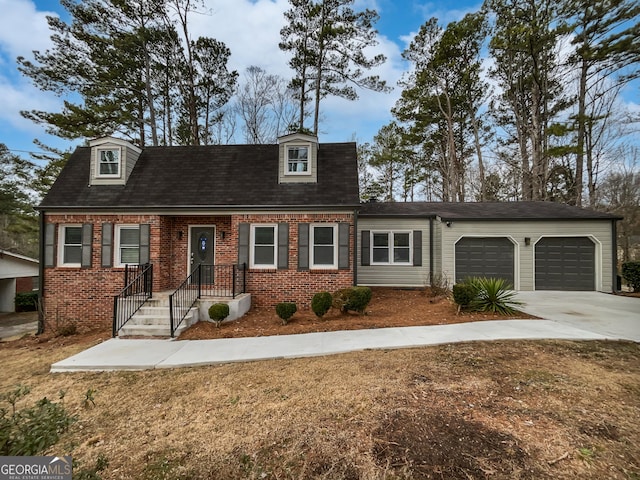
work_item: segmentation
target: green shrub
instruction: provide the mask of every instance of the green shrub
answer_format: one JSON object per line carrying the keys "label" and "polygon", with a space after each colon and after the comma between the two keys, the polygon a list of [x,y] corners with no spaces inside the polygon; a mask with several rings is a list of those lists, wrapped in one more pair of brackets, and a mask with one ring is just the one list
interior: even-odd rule
{"label": "green shrub", "polygon": [[0,404],[6,404],[9,408],[0,407],[0,456],[32,456],[41,454],[48,448],[58,442],[60,434],[66,431],[77,418],[67,413],[62,402],[65,392],[60,392],[60,403],[52,402],[45,397],[35,403],[32,407],[17,409],[17,403],[31,391],[27,386],[18,386],[13,390],[0,396]]}
{"label": "green shrub", "polygon": [[333,301],[332,295],[328,292],[319,292],[314,295],[312,299],[311,306],[312,310],[318,318],[322,318],[328,311],[331,308]]}
{"label": "green shrub", "polygon": [[461,308],[467,308],[475,298],[477,293],[475,289],[472,284],[466,283],[459,283],[454,285],[452,290],[454,302]]}
{"label": "green shrub", "polygon": [[224,303],[215,303],[210,306],[208,310],[209,317],[215,322],[217,327],[219,327],[222,321],[229,316],[230,311],[229,309],[229,305]]}
{"label": "green shrub", "polygon": [[291,302],[282,302],[277,304],[275,308],[277,314],[282,320],[284,325],[286,325],[288,321],[297,311],[297,307],[295,303]]}
{"label": "green shrub", "polygon": [[348,288],[340,289],[333,294],[333,299],[332,306],[345,313],[349,311],[355,311],[363,315],[372,297],[372,290],[368,287],[350,287]]}
{"label": "green shrub", "polygon": [[640,262],[625,262],[622,266],[622,275],[626,280],[628,284],[632,287],[634,292],[640,292]]}
{"label": "green shrub", "polygon": [[22,312],[33,311],[37,310],[38,292],[34,292],[17,293],[15,297],[15,308],[16,312]]}
{"label": "green shrub", "polygon": [[502,278],[494,278],[476,277],[470,279],[466,282],[472,286],[476,292],[475,298],[471,301],[470,306],[471,310],[495,313],[506,315],[516,312],[515,306],[522,304],[515,300],[516,293],[513,289],[512,285]]}

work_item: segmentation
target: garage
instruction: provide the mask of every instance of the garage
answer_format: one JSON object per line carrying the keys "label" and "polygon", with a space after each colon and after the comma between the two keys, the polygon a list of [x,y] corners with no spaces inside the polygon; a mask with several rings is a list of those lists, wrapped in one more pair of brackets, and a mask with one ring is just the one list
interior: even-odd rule
{"label": "garage", "polygon": [[512,285],[514,284],[514,244],[506,237],[464,237],[457,242],[455,248],[455,278],[458,283],[469,277],[479,277],[502,278],[506,280]]}
{"label": "garage", "polygon": [[535,290],[562,290],[576,291],[595,290],[595,244],[589,237],[544,237],[538,241],[535,247]]}

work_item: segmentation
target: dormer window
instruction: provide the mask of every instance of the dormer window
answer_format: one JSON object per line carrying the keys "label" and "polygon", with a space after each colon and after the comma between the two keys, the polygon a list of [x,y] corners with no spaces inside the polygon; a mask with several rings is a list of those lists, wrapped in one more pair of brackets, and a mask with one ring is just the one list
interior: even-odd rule
{"label": "dormer window", "polygon": [[98,155],[98,177],[110,177],[112,178],[120,176],[121,160],[120,150],[118,147],[114,149],[98,149],[97,153]]}
{"label": "dormer window", "polygon": [[287,175],[305,174],[309,174],[309,147],[305,146],[291,146],[287,148]]}

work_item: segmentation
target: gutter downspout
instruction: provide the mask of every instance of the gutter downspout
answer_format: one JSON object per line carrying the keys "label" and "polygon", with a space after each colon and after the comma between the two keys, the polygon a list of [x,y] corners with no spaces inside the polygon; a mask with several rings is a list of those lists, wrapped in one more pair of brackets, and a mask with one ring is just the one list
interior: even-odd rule
{"label": "gutter downspout", "polygon": [[353,252],[353,285],[357,287],[357,260],[358,238],[358,210],[354,210],[354,239],[353,243],[354,247]]}
{"label": "gutter downspout", "polygon": [[613,218],[612,223],[612,290],[614,293],[618,293],[617,284],[617,253],[617,220]]}
{"label": "gutter downspout", "polygon": [[433,266],[434,258],[434,246],[433,242],[434,236],[433,228],[434,218],[430,216],[429,221],[429,278],[430,286],[433,281],[434,273],[434,264]]}
{"label": "gutter downspout", "polygon": [[44,276],[44,265],[45,257],[44,259],[45,241],[45,216],[44,211],[40,210],[39,215],[39,278],[38,301],[38,326],[37,333],[38,335],[44,333],[44,311],[43,294],[45,285]]}

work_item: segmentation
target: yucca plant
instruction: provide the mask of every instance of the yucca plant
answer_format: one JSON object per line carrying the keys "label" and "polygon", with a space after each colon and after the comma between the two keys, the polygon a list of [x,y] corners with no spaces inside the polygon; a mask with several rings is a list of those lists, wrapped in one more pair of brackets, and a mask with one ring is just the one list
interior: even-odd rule
{"label": "yucca plant", "polygon": [[517,311],[515,307],[522,303],[514,299],[517,293],[513,290],[513,286],[504,279],[498,278],[474,277],[467,281],[477,292],[475,298],[471,301],[470,306],[472,310],[496,313],[504,315],[514,314]]}

